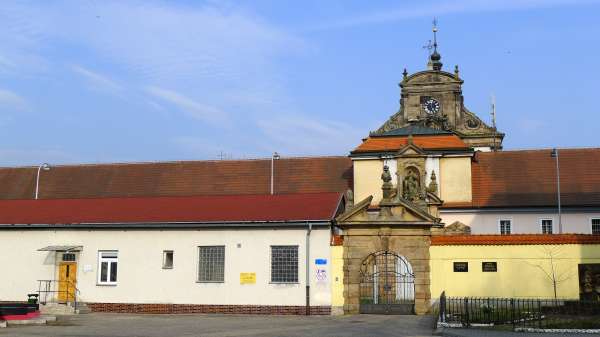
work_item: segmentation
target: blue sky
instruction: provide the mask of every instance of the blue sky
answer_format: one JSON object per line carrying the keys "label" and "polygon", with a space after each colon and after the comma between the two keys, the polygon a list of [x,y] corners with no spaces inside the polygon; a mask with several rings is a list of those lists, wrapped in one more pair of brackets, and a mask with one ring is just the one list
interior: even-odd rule
{"label": "blue sky", "polygon": [[404,66],[411,72],[425,69],[427,53],[422,47],[431,38],[431,18],[438,17],[440,50],[446,71],[458,63],[464,83],[463,90],[467,107],[488,122],[490,94],[496,95],[498,128],[506,134],[505,149],[521,148],[598,146],[600,59],[600,1],[571,0],[339,1],[304,0],[300,1],[118,1],[4,1],[0,9],[0,166],[35,165],[43,162],[58,163],[216,159],[221,152],[228,158],[268,157],[275,150],[285,156],[344,155],[398,110],[399,82]]}

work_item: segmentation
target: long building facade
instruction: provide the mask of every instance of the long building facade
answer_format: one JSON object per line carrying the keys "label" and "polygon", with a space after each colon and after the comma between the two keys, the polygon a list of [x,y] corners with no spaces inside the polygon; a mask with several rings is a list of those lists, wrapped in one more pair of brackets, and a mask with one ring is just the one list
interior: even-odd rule
{"label": "long building facade", "polygon": [[[452,72],[442,70],[441,56],[436,51],[430,56],[428,69],[410,75],[405,71],[401,84],[400,109],[345,156],[272,159],[76,165],[0,168],[0,251],[6,271],[0,279],[0,301],[22,300],[28,293],[39,292],[40,300],[64,303],[83,302],[94,311],[176,313],[249,313],[260,314],[427,313],[443,291],[450,296],[477,296],[600,299],[600,220],[600,175],[594,165],[600,160],[600,148],[544,150],[502,151],[504,134],[465,107],[458,67]],[[548,285],[546,270],[557,270],[566,278],[560,284]],[[524,274],[536,286],[513,288]]]}

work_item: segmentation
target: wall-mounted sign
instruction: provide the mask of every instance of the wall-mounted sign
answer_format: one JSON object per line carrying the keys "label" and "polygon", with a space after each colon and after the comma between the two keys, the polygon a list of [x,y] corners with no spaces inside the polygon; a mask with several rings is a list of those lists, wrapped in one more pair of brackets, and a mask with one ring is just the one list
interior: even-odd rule
{"label": "wall-mounted sign", "polygon": [[240,284],[256,284],[256,273],[252,272],[253,273],[240,273]]}
{"label": "wall-mounted sign", "polygon": [[326,282],[327,280],[327,271],[324,269],[317,269],[316,272],[316,278],[317,282],[321,283],[322,282]]}
{"label": "wall-mounted sign", "polygon": [[315,259],[315,264],[318,265],[326,265],[327,263],[327,259]]}
{"label": "wall-mounted sign", "polygon": [[482,262],[482,272],[497,272],[497,262]]}
{"label": "wall-mounted sign", "polygon": [[468,272],[468,262],[454,262],[453,264],[453,268],[454,272]]}

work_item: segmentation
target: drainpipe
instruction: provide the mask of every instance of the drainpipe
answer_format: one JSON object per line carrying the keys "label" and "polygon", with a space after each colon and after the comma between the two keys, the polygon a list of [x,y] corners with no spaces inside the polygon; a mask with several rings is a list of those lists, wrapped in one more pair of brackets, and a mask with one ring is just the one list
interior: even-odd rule
{"label": "drainpipe", "polygon": [[310,236],[312,228],[312,223],[308,222],[307,221],[306,244],[306,280],[306,315],[310,315]]}

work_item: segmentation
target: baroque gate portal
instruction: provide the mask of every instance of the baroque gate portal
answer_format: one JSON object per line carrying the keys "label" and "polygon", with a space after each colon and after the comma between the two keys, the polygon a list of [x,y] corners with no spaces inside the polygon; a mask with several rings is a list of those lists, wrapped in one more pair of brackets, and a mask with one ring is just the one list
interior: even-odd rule
{"label": "baroque gate portal", "polygon": [[362,263],[360,274],[361,279],[359,293],[360,293],[359,312],[365,314],[414,314],[415,295],[414,280],[414,276],[411,265],[404,257],[389,251],[381,251],[369,255]]}

